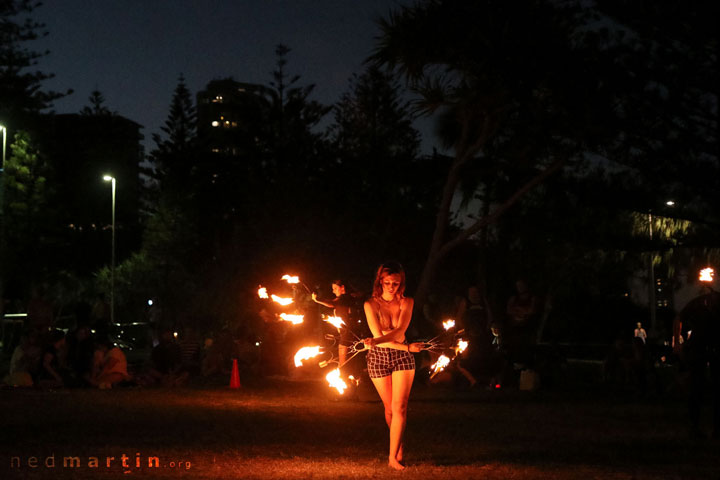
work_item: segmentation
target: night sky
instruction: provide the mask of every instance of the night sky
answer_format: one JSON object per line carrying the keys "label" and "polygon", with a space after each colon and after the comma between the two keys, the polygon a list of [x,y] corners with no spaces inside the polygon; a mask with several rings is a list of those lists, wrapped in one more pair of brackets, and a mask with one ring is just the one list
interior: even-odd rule
{"label": "night sky", "polygon": [[316,83],[313,98],[327,104],[334,103],[347,88],[350,76],[363,70],[362,63],[372,50],[378,30],[374,20],[379,16],[386,16],[390,9],[407,1],[390,0],[47,0],[32,16],[47,25],[48,37],[28,45],[37,50],[50,49],[50,55],[40,60],[39,69],[57,76],[44,84],[46,88],[61,91],[73,88],[74,94],[55,102],[55,112],[72,114],[87,105],[91,90],[98,89],[103,93],[107,108],[144,126],[146,148],[152,148],[151,133],[157,133],[167,116],[172,93],[182,72],[193,95],[203,88],[210,80],[232,76],[236,81],[268,84],[275,61],[274,48],[280,42],[292,48],[286,69],[288,74],[301,74],[300,84]]}

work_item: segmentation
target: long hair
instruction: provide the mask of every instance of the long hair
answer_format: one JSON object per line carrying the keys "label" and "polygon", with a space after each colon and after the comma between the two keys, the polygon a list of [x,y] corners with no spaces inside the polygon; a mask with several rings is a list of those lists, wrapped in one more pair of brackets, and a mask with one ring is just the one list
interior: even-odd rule
{"label": "long hair", "polygon": [[378,268],[373,287],[373,297],[379,297],[383,294],[382,281],[383,277],[392,274],[399,274],[401,280],[396,295],[402,298],[404,295],[406,284],[405,272],[401,264],[397,262],[388,262],[383,264]]}

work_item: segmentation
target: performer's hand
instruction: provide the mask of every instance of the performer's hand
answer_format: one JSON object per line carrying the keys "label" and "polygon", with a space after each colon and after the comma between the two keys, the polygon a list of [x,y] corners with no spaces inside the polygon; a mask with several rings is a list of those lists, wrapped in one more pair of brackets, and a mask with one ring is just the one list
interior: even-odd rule
{"label": "performer's hand", "polygon": [[413,353],[417,353],[423,350],[425,343],[421,342],[415,342],[408,345],[408,351]]}
{"label": "performer's hand", "polygon": [[317,301],[317,295],[314,291],[311,295],[311,299],[314,301]]}
{"label": "performer's hand", "polygon": [[375,339],[372,337],[368,337],[363,340],[363,342],[366,348],[369,349],[373,348],[376,344]]}

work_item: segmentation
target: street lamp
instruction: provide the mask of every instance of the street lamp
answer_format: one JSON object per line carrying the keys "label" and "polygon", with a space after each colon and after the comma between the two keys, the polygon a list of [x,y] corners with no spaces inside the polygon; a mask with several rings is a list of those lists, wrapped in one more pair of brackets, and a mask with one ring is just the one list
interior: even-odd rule
{"label": "street lamp", "polygon": [[111,284],[110,307],[110,318],[111,324],[115,324],[114,305],[115,275],[115,265],[116,261],[115,258],[116,254],[115,241],[115,227],[116,183],[116,178],[110,175],[104,175],[103,180],[111,182],[112,190],[112,221],[111,230],[112,234],[111,247]]}
{"label": "street lamp", "polygon": [[[655,333],[657,332],[657,315],[656,310],[657,306],[656,291],[657,288],[654,269],[654,260],[651,252],[649,262],[649,275],[650,279],[649,286],[649,296],[651,325],[651,331]],[[652,245],[653,237],[653,219],[652,210],[649,210],[648,215],[649,239]],[[677,204],[672,200],[666,200],[665,205],[669,207],[673,207]]]}
{"label": "street lamp", "polygon": [[0,130],[2,130],[2,163],[0,163],[0,216],[3,212],[3,205],[4,201],[3,198],[4,186],[4,182],[2,178],[4,173],[4,166],[6,158],[6,143],[7,131],[6,126],[0,125]]}

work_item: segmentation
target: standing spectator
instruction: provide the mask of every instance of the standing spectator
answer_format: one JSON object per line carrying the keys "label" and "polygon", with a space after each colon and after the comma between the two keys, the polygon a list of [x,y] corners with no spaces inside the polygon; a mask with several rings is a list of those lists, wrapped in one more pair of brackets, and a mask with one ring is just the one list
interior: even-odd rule
{"label": "standing spectator", "polygon": [[644,344],[648,343],[647,342],[647,334],[644,328],[642,328],[642,324],[641,322],[637,322],[636,327],[634,331],[634,337],[636,338],[640,338]]}
{"label": "standing spectator", "polygon": [[506,311],[508,319],[503,332],[505,344],[511,357],[511,361],[523,364],[530,362],[532,355],[532,346],[535,340],[535,325],[539,311],[539,300],[530,290],[527,282],[522,279],[518,279],[515,284],[516,292],[508,301]]}

